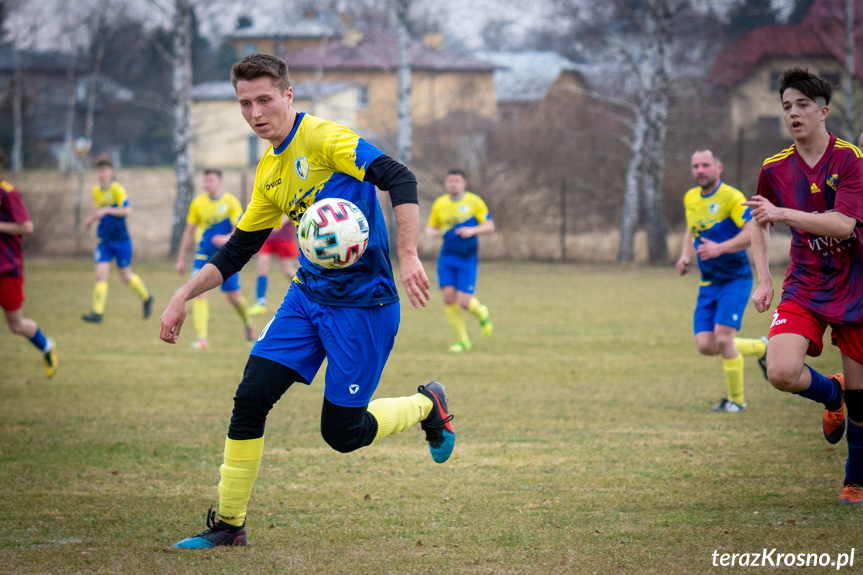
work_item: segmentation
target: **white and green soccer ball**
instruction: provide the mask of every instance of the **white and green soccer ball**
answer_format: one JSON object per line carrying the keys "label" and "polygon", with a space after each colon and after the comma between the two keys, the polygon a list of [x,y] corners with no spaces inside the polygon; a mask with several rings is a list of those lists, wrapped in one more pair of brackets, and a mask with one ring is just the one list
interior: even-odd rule
{"label": "white and green soccer ball", "polygon": [[367,219],[360,209],[350,201],[339,198],[328,198],[316,202],[306,209],[299,223],[298,236],[300,248],[308,260],[325,268],[338,269],[347,267],[359,260],[367,247],[369,236],[369,227]]}

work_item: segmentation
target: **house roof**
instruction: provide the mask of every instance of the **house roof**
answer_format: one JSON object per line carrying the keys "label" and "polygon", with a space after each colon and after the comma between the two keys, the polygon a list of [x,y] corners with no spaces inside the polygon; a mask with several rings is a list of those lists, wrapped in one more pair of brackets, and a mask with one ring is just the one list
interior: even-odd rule
{"label": "house roof", "polygon": [[[361,41],[354,47],[347,46],[340,40],[333,40],[323,45],[281,55],[288,65],[289,69],[309,70],[321,67],[325,70],[382,70],[393,71],[398,69],[399,63],[398,41],[395,33],[383,30],[374,30],[364,34]],[[413,40],[411,44],[411,64],[414,70],[452,71],[467,72],[491,72],[495,69],[493,65],[443,49],[437,50],[426,47],[421,40]]]}
{"label": "house roof", "polygon": [[[209,82],[196,85],[192,88],[191,96],[194,101],[219,101],[228,100],[236,102],[237,95],[231,82],[226,81]],[[342,92],[354,86],[351,82],[321,82],[317,83],[298,83],[292,85],[295,100],[304,100],[311,99],[316,95],[320,97],[325,97]]]}
{"label": "house roof", "polygon": [[545,99],[552,85],[565,72],[572,72],[583,78],[575,63],[553,51],[479,51],[472,54],[476,59],[495,65],[494,78],[497,101],[501,103],[519,103],[539,101]]}
{"label": "house roof", "polygon": [[[803,20],[799,25],[776,25],[757,28],[732,43],[720,52],[710,74],[710,82],[718,86],[734,87],[741,83],[762,63],[779,58],[828,58],[841,62],[845,62],[845,0],[816,0]],[[863,2],[855,2],[855,42],[857,49],[855,60],[855,75],[863,80]]]}

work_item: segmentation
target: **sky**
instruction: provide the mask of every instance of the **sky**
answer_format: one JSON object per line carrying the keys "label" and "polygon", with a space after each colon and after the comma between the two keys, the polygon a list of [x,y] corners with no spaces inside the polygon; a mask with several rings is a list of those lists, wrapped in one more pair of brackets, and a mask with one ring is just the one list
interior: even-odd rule
{"label": "sky", "polygon": [[[174,0],[18,0],[19,6],[10,16],[7,27],[13,40],[19,47],[35,49],[57,49],[66,50],[71,42],[81,42],[86,34],[65,34],[63,29],[74,29],[84,14],[93,12],[93,8],[107,6],[109,10],[125,10],[145,18],[154,25],[169,26],[171,21],[170,15]],[[512,21],[512,26],[508,29],[514,34],[525,35],[549,17],[542,8],[548,4],[540,0],[529,2],[522,0],[412,0],[441,20],[446,37],[469,49],[481,49],[479,33],[491,14],[496,20]],[[246,0],[211,0],[198,3],[197,12],[202,31],[207,37],[219,37],[233,28],[239,15],[248,14],[258,21],[286,15],[286,0],[256,0],[250,7]],[[726,10],[735,0],[693,0],[693,2],[721,11]],[[791,6],[791,0],[772,0],[774,8],[785,11]]]}

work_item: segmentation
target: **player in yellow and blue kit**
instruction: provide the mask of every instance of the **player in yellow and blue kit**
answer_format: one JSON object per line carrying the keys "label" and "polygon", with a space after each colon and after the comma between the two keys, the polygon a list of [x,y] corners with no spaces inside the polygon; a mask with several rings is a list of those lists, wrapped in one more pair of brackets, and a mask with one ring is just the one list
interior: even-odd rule
{"label": "player in yellow and blue kit", "polygon": [[755,339],[737,337],[752,287],[752,274],[746,250],[750,242],[749,222],[751,218],[746,207],[740,204],[747,200],[740,191],[720,181],[722,163],[711,150],[697,150],[692,157],[692,174],[699,185],[686,192],[684,199],[687,227],[684,235],[682,253],[675,266],[680,276],[686,274],[692,250],[697,256],[702,279],[694,316],[695,345],[702,355],[722,355],[728,394],[711,411],[738,413],[745,410],[744,387],[744,355],[753,355],[759,357],[759,363],[766,379],[766,337]]}
{"label": "player in yellow and blue kit", "polygon": [[367,249],[356,263],[342,270],[319,267],[301,255],[299,270],[278,311],[261,333],[252,351],[236,393],[220,473],[218,513],[208,512],[206,531],[175,544],[183,549],[246,544],[246,509],[263,454],[265,421],[272,407],[294,382],[310,384],[327,358],[321,425],[322,438],[337,451],[350,452],[421,423],[434,461],[441,463],[449,458],[456,441],[444,386],[437,382],[419,386],[416,395],[371,400],[393,345],[400,319],[399,298],[392,270],[385,222],[377,197],[376,187],[389,192],[396,220],[401,280],[413,307],[425,306],[429,298],[429,283],[416,250],[419,222],[416,177],[404,166],[386,156],[345,127],[323,119],[295,112],[287,67],[281,59],[266,54],[252,54],[233,66],[231,76],[244,118],[256,134],[271,144],[258,165],[251,201],[231,238],[192,279],[176,291],[162,317],[160,339],[175,344],[185,319],[185,303],[230,278],[257,252],[286,213],[296,226],[305,210],[318,199],[337,197],[349,200],[362,210],[371,228]]}
{"label": "player in yellow and blue kit", "polygon": [[466,310],[477,318],[484,336],[490,336],[493,328],[488,309],[474,295],[478,270],[478,235],[493,232],[495,227],[486,205],[479,196],[466,190],[467,184],[464,172],[451,169],[447,174],[444,183],[447,193],[437,198],[432,207],[426,230],[427,235],[431,238],[444,237],[437,265],[438,282],[442,293],[447,317],[457,338],[456,343],[449,347],[449,351],[456,352],[469,351],[472,347],[461,310]]}
{"label": "player in yellow and blue kit", "polygon": [[94,253],[96,282],[94,287],[91,312],[82,316],[83,321],[101,324],[106,304],[108,289],[108,278],[111,261],[116,260],[119,276],[138,296],[143,302],[143,319],[150,317],[154,300],[141,279],[131,271],[132,243],[126,225],[126,218],[131,212],[126,191],[115,179],[111,157],[101,156],[94,162],[99,183],[93,190],[93,197],[97,210],[85,220],[85,226],[89,228],[93,223],[98,222],[97,234],[99,241]]}
{"label": "player in yellow and blue kit", "polygon": [[[243,212],[241,204],[235,196],[222,191],[222,171],[215,169],[209,169],[204,172],[204,183],[205,193],[194,198],[189,209],[186,228],[182,237],[175,268],[181,274],[185,274],[185,258],[193,239],[198,247],[194,259],[192,275],[197,273],[228,239],[233,232]],[[242,297],[239,272],[224,280],[221,289],[240,317],[243,324],[246,341],[254,341],[255,335],[251,318],[245,301]],[[209,348],[208,339],[209,309],[206,292],[193,299],[193,316],[198,338],[191,346],[196,349],[205,349]]]}

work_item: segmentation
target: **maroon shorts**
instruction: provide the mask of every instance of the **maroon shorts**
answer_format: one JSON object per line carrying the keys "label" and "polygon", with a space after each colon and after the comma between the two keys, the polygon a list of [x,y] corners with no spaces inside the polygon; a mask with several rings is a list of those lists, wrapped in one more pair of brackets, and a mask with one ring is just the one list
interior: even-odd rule
{"label": "maroon shorts", "polygon": [[261,249],[259,253],[264,254],[277,254],[278,257],[282,259],[289,258],[299,258],[299,251],[295,242],[291,241],[266,241]]}
{"label": "maroon shorts", "polygon": [[778,306],[773,316],[773,320],[769,332],[769,337],[779,334],[792,333],[806,337],[810,341],[806,354],[815,357],[819,356],[823,350],[823,336],[828,326],[832,328],[831,337],[831,343],[839,348],[842,353],[858,363],[863,363],[863,325],[832,325],[817,317],[807,309],[792,301],[784,301]]}
{"label": "maroon shorts", "polygon": [[0,308],[2,308],[7,312],[12,312],[20,309],[24,302],[23,281],[23,277],[0,277]]}

